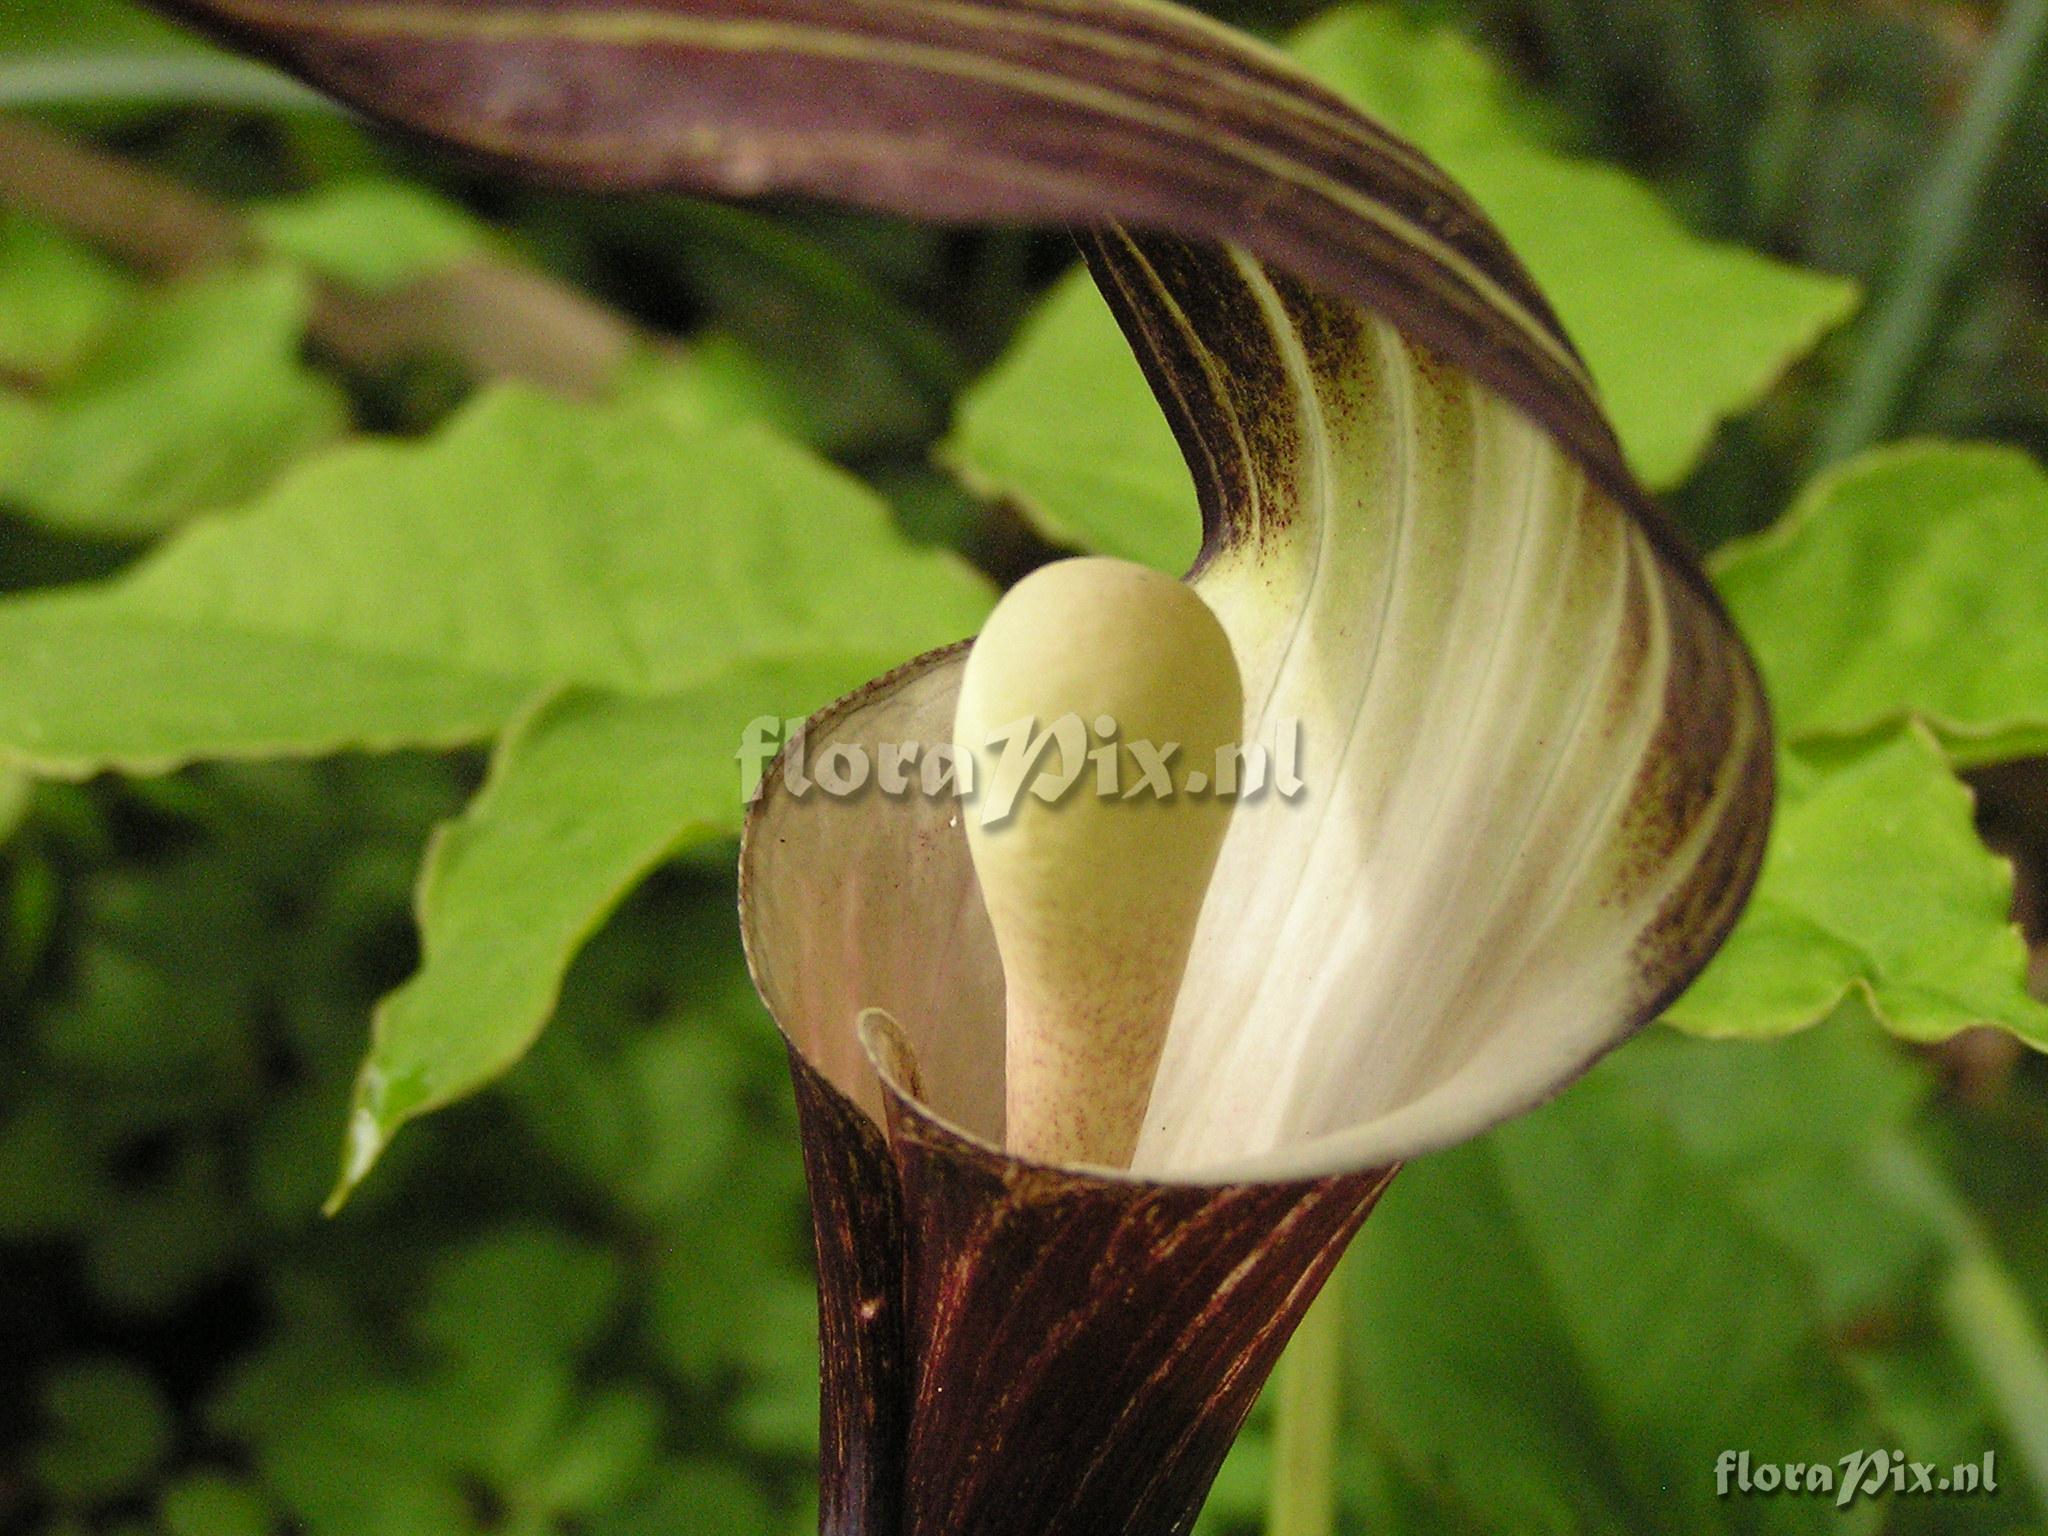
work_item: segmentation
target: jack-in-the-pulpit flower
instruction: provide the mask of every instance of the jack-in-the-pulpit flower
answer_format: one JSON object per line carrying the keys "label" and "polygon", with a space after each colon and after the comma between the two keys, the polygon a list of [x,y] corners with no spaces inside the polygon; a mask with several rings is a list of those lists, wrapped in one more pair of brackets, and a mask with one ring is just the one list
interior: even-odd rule
{"label": "jack-in-the-pulpit flower", "polygon": [[1112,804],[1087,779],[1057,808],[1024,791],[1007,826],[980,826],[981,803],[933,794],[802,795],[771,769],[742,849],[743,925],[758,986],[790,1042],[820,1254],[825,1377],[823,1524],[832,1536],[1148,1536],[1185,1530],[1274,1357],[1397,1165],[1536,1105],[1665,1006],[1727,934],[1755,874],[1769,813],[1771,733],[1754,670],[1696,565],[1628,472],[1579,358],[1527,277],[1471,203],[1426,160],[1259,45],[1157,0],[178,0],[174,6],[377,115],[517,170],[590,187],[813,194],[930,219],[1070,222],[1189,456],[1207,536],[1186,592],[1120,566],[1054,567],[996,614],[985,664],[965,645],[914,661],[812,719],[806,751],[964,745],[1025,715],[1073,712],[1094,748],[1257,746],[1297,741],[1299,793]]}

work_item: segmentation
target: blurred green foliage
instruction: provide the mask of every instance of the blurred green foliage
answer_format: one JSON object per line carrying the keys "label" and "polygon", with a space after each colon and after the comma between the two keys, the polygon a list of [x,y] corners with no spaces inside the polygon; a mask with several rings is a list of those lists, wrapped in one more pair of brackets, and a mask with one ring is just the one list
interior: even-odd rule
{"label": "blurred green foliage", "polygon": [[[794,712],[975,620],[987,593],[941,545],[1011,575],[1058,540],[1168,560],[1189,538],[1180,474],[1093,315],[1057,236],[920,230],[829,210],[570,197],[502,184],[384,138],[110,0],[14,1],[0,17],[0,103],[213,198],[247,225],[246,250],[208,272],[157,273],[0,201],[0,591],[21,592],[171,562],[220,561],[183,616],[274,606],[333,619],[364,529],[493,528],[501,576],[577,523],[593,442],[636,446],[607,490],[689,510],[694,478],[753,496],[706,591],[728,603],[717,636],[674,647],[664,689],[622,686],[620,652],[510,623],[481,667],[456,580],[401,547],[376,574],[415,577],[413,617],[472,708],[335,723],[330,699],[278,694],[239,652],[199,689],[163,631],[127,635],[120,669],[91,664],[107,591],[7,608],[9,759],[54,768],[250,753],[252,711],[304,724],[297,752],[373,742],[392,750],[75,783],[0,770],[0,1531],[176,1536],[785,1535],[811,1529],[817,1357],[800,1168],[776,1039],[746,980],[733,915],[731,713]],[[2040,478],[2020,457],[1935,448],[1865,461],[1819,484],[1786,528],[1729,548],[1718,574],[1789,703],[1788,840],[1752,922],[1679,1020],[1702,1034],[1805,1033],[1733,1044],[1656,1031],[1530,1120],[1403,1174],[1350,1266],[1341,1528],[1397,1532],[2027,1531],[2048,1511],[2035,1317],[2048,1313],[2048,1070],[1977,1034],[1937,1054],[1895,1044],[1983,1019],[2043,1038],[2005,919],[2006,872],[1975,840],[1954,771],[2040,749]],[[1998,16],[1966,6],[1825,0],[1426,0],[1322,18],[1302,45],[1319,67],[1454,163],[1562,284],[1638,457],[1703,543],[1754,532],[1790,505],[1869,331],[1846,318],[1849,286],[1890,292],[1915,190],[1947,139]],[[2048,80],[2022,93],[1889,434],[1944,432],[2048,448],[2048,346],[2039,265],[2048,178]],[[387,296],[486,255],[539,269],[685,347],[633,359],[611,404],[575,408],[494,390],[433,348],[372,369],[342,359],[316,320],[323,285]],[[420,968],[413,885],[439,825],[423,922],[448,955],[429,1025],[472,1005],[488,1047],[462,1087],[517,1058],[562,982],[553,1024],[509,1076],[402,1137],[338,1219],[321,1219],[372,1011]],[[1999,1454],[2000,1496],[1862,1505],[1714,1497],[1718,1452],[1807,1461],[1893,1444],[1942,1463]],[[1979,779],[2028,901],[2048,863],[2048,804],[2028,779]],[[1218,1485],[1206,1529],[1255,1531],[1267,1510],[1271,1431],[1263,1408]],[[658,550],[538,562],[605,611]],[[857,558],[896,607],[835,614],[804,571]],[[21,679],[55,657],[80,708],[26,707]],[[482,459],[526,455],[501,478],[432,471],[495,430]],[[1281,37],[1314,5],[1212,6]],[[805,658],[763,678],[726,631]],[[158,735],[138,745],[90,738],[105,719]],[[484,989],[517,964],[517,1008]]]}

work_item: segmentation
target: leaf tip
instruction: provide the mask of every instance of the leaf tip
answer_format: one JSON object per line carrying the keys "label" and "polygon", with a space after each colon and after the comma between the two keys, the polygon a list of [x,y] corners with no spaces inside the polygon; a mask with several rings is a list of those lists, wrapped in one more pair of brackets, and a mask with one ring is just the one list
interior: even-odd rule
{"label": "leaf tip", "polygon": [[342,1165],[336,1183],[322,1207],[322,1214],[330,1219],[337,1216],[388,1147],[395,1125],[388,1125],[375,1109],[367,1069],[364,1082],[359,1086],[354,1107],[351,1112],[343,1146]]}

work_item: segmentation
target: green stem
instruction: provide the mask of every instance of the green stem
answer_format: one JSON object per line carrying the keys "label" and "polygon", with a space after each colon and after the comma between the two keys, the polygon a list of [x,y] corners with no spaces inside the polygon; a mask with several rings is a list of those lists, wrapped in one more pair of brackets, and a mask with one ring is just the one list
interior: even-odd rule
{"label": "green stem", "polygon": [[1272,1492],[1268,1536],[1332,1536],[1336,1515],[1336,1453],[1341,1403],[1344,1327],[1343,1285],[1340,1271],[1309,1310],[1279,1366],[1276,1388],[1277,1411]]}
{"label": "green stem", "polygon": [[123,103],[199,104],[235,109],[336,114],[342,110],[333,102],[272,69],[245,60],[181,52],[174,55],[152,53],[74,54],[26,54],[7,59],[0,67],[0,110]]}
{"label": "green stem", "polygon": [[1732,237],[1746,234],[1752,215],[1750,141],[1761,103],[1757,64],[1742,0],[1701,0],[1700,22],[1705,70],[1702,92],[1705,161],[1718,233]]}
{"label": "green stem", "polygon": [[1543,0],[1540,8],[1548,49],[1559,86],[1588,139],[1596,149],[1602,147],[1607,136],[1606,81],[1606,53],[1602,21],[1597,11],[1589,10],[1586,0]]}
{"label": "green stem", "polygon": [[792,228],[754,210],[708,201],[678,198],[668,206],[678,224],[719,242],[781,276],[810,301],[879,341],[912,383],[935,402],[947,402],[966,384],[969,371],[944,333],[852,265]]}
{"label": "green stem", "polygon": [[1945,301],[1972,242],[1997,156],[2048,42],[2048,0],[2010,0],[2000,27],[1988,47],[1962,115],[1940,151],[1909,217],[1904,249],[1884,293],[1867,323],[1867,338],[1837,406],[1823,431],[1819,453],[1822,464],[1845,458],[1883,439],[1897,424],[1909,386],[1930,351]]}
{"label": "green stem", "polygon": [[[314,282],[309,337],[324,354],[364,373],[383,373],[405,358],[448,357],[479,379],[515,378],[580,398],[602,397],[633,353],[649,343],[630,320],[535,269],[479,257],[386,294],[367,294],[330,282]],[[178,278],[262,252],[262,241],[240,212],[162,174],[32,121],[0,115],[0,206],[16,207],[149,273]]]}
{"label": "green stem", "polygon": [[1938,1291],[1938,1309],[1945,1332],[1974,1374],[1997,1423],[2021,1461],[2041,1507],[2048,1511],[2048,1342],[2023,1290],[2001,1262],[1991,1240],[1960,1197],[1921,1149],[1902,1138],[1891,1138],[1873,1152],[1878,1171],[1892,1189],[1931,1221],[1949,1247],[1952,1264]]}
{"label": "green stem", "polygon": [[1941,1288],[1940,1307],[1947,1330],[1965,1356],[2037,1490],[2048,1489],[2048,1342],[2013,1278],[1988,1251],[1963,1254]]}

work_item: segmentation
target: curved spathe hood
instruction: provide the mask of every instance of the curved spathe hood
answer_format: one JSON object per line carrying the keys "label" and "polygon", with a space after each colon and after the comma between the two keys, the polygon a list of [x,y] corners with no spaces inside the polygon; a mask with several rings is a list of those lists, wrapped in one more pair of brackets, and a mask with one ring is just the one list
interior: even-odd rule
{"label": "curved spathe hood", "polygon": [[[1388,1164],[1469,1136],[1549,1095],[1658,1010],[1704,964],[1747,895],[1769,810],[1769,732],[1755,678],[1707,590],[1530,419],[1381,320],[1299,289],[1242,258],[1121,236],[1096,247],[1097,269],[1126,313],[1172,316],[1173,328],[1133,327],[1190,438],[1265,447],[1205,484],[1208,540],[1193,581],[1229,631],[1247,689],[1246,742],[1297,736],[1303,792],[1240,803],[1208,895],[1134,1168],[1144,1176],[1200,1183],[1318,1176]],[[799,1049],[856,1101],[880,1108],[855,1025],[864,1008],[887,1009],[915,1052],[930,1108],[973,1136],[1002,1143],[1003,982],[954,799],[794,797],[772,773],[750,825],[744,865],[749,944],[763,994]],[[817,717],[806,750],[948,741],[964,649],[916,662]],[[1284,370],[1288,387],[1233,393],[1264,370]]]}

